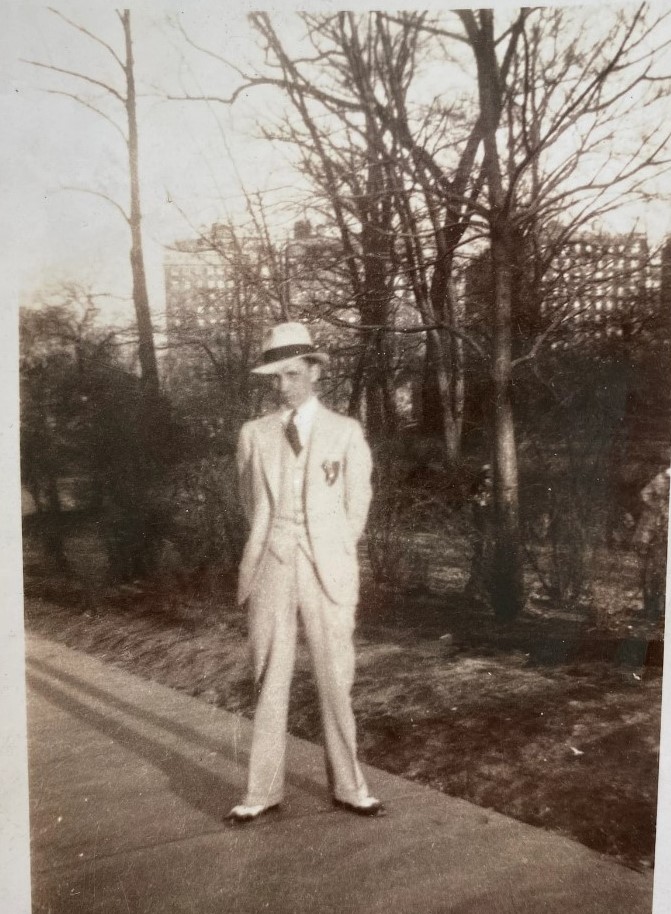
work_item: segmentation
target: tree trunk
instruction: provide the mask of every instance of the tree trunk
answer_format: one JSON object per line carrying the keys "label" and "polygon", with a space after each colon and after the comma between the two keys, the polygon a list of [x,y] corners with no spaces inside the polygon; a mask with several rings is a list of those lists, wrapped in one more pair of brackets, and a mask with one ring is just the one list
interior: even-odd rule
{"label": "tree trunk", "polygon": [[491,580],[491,601],[496,615],[502,622],[514,619],[524,606],[523,564],[519,518],[519,492],[514,420],[511,396],[512,366],[512,269],[510,202],[503,191],[502,167],[497,145],[497,132],[501,117],[504,89],[496,56],[493,10],[482,9],[476,12],[464,11],[458,13],[464,23],[477,65],[480,108],[483,126],[484,166],[489,198],[488,216],[494,287],[492,322],[493,326],[492,376],[494,389],[493,420],[495,544]]}
{"label": "tree trunk", "polygon": [[44,547],[48,559],[56,571],[65,572],[69,570],[69,563],[65,552],[62,509],[58,488],[58,482],[56,476],[50,473],[46,482],[47,492],[48,510],[42,514],[41,520],[43,525]]}
{"label": "tree trunk", "polygon": [[366,382],[366,430],[371,441],[376,442],[384,438],[385,432],[384,406],[382,392],[378,379],[374,377],[369,377]]}
{"label": "tree trunk", "polygon": [[[448,468],[457,462],[461,453],[464,395],[464,374],[463,351],[460,340],[448,331],[433,330],[427,333],[426,344],[426,368],[423,390],[423,426],[426,433],[440,435],[443,446],[445,463]],[[437,233],[436,238],[437,256],[429,292],[428,303],[421,309],[424,320],[428,323],[442,322],[454,326],[458,324],[452,289],[453,254],[446,249],[443,233]]]}
{"label": "tree trunk", "polygon": [[[449,405],[451,421],[451,432],[454,443],[453,452],[453,460],[458,460],[461,454],[465,397],[465,367],[464,346],[463,339],[451,332],[444,344],[449,347],[450,377],[450,401]],[[452,266],[450,266],[447,282],[445,302],[446,308],[446,320],[453,327],[463,326],[464,320],[463,308],[458,308],[452,276]]]}
{"label": "tree trunk", "polygon": [[455,424],[453,412],[453,379],[445,364],[443,342],[438,331],[432,330],[427,333],[426,345],[427,373],[425,377],[423,395],[423,427],[425,431],[440,435],[447,466],[453,465],[459,457],[461,446],[461,438],[460,431]]}
{"label": "tree trunk", "polygon": [[502,621],[513,620],[524,605],[523,560],[519,519],[517,455],[511,389],[512,356],[511,351],[511,272],[505,235],[495,226],[491,237],[494,275],[494,307],[493,364],[494,399],[493,434],[494,466],[494,509],[496,538],[491,581],[492,585],[491,597],[496,616]]}
{"label": "tree trunk", "polygon": [[352,387],[348,405],[348,415],[356,418],[360,418],[361,406],[364,390],[364,379],[367,356],[368,356],[369,341],[366,341],[358,358],[352,381]]}
{"label": "tree trunk", "polygon": [[134,66],[130,18],[130,10],[126,9],[120,15],[124,31],[126,55],[125,68],[127,91],[125,103],[128,127],[128,142],[130,189],[130,226],[132,243],[130,255],[133,283],[133,298],[138,328],[139,342],[139,356],[143,389],[149,400],[157,400],[159,395],[159,382],[144,264],[141,228],[141,215],[138,164],[138,139]]}

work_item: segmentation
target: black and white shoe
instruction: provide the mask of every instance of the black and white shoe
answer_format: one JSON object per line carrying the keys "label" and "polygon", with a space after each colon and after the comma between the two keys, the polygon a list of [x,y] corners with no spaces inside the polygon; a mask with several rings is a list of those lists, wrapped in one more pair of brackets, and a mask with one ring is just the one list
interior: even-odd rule
{"label": "black and white shoe", "polygon": [[254,821],[258,819],[263,815],[269,812],[279,810],[280,803],[268,806],[260,805],[255,805],[251,806],[242,804],[234,806],[229,813],[227,819],[234,824],[246,824]]}
{"label": "black and white shoe", "polygon": [[373,797],[368,797],[363,801],[357,804],[353,804],[334,798],[332,804],[336,807],[360,816],[369,817],[381,817],[386,815],[386,810],[383,804],[377,799]]}

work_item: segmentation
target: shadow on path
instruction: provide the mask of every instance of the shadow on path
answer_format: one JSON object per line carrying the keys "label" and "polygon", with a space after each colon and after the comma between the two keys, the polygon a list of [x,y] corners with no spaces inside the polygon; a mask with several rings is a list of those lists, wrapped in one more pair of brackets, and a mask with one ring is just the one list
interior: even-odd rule
{"label": "shadow on path", "polygon": [[[231,807],[239,798],[240,782],[235,783],[199,764],[186,754],[173,749],[126,724],[87,703],[86,696],[125,714],[139,723],[146,722],[167,732],[194,747],[218,754],[224,758],[246,768],[248,753],[232,746],[223,740],[211,739],[191,727],[176,722],[166,717],[138,707],[70,674],[64,673],[41,661],[28,659],[27,681],[30,687],[45,699],[150,763],[167,776],[172,793],[209,818],[223,824]],[[326,801],[326,790],[307,778],[289,774],[288,779],[293,785]],[[82,695],[80,701],[67,691],[56,686],[53,680],[60,681]]]}
{"label": "shadow on path", "polygon": [[163,772],[168,778],[171,791],[195,809],[211,818],[222,822],[234,801],[234,785],[191,760],[186,755],[168,748],[163,744],[140,734],[135,730],[75,699],[65,691],[54,687],[52,683],[33,673],[28,673],[27,679],[30,687],[50,703],[114,740],[118,744],[144,759]]}

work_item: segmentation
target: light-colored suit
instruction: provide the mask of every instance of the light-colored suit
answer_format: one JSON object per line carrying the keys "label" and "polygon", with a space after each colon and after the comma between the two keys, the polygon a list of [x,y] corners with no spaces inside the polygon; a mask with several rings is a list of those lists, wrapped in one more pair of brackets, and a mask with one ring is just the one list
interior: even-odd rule
{"label": "light-colored suit", "polygon": [[281,801],[283,793],[286,722],[290,682],[293,671],[298,613],[302,619],[313,660],[320,696],[329,782],[334,798],[357,804],[368,795],[356,758],[356,736],[350,696],[354,675],[353,631],[359,579],[356,545],[364,529],[371,497],[371,455],[359,423],[318,405],[306,447],[302,502],[304,515],[303,548],[278,516],[286,460],[292,459],[279,412],[248,423],[241,430],[238,449],[238,466],[241,500],[251,529],[240,567],[238,600],[248,601],[250,637],[259,696],[256,710],[247,799],[249,805],[271,805]]}

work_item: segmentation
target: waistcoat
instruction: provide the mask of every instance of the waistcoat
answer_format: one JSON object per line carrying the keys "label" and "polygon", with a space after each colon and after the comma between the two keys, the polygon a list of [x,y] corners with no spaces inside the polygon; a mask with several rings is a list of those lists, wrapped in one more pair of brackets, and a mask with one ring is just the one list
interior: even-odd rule
{"label": "waistcoat", "polygon": [[304,446],[299,454],[295,455],[288,441],[284,438],[282,446],[280,484],[274,520],[275,528],[281,527],[282,536],[291,537],[312,559],[312,552],[309,542],[305,518],[303,493],[304,489],[308,448],[308,443]]}

